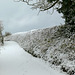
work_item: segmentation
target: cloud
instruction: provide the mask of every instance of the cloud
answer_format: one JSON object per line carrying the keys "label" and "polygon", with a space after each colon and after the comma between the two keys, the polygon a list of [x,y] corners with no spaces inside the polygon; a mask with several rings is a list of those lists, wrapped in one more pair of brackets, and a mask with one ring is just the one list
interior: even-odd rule
{"label": "cloud", "polygon": [[55,25],[59,25],[61,22],[63,25],[64,21],[61,17],[61,14],[59,14],[55,11],[52,15],[48,14],[45,12],[40,12],[39,16],[38,14],[37,16],[38,12],[37,10],[31,10],[29,6],[28,7],[25,3],[19,2],[13,2],[13,0],[7,0],[9,1],[3,0],[1,0],[0,3],[0,20],[1,18],[4,22],[5,31],[8,31],[13,33],[18,32],[27,31],[32,29],[36,29],[48,27],[51,27]]}

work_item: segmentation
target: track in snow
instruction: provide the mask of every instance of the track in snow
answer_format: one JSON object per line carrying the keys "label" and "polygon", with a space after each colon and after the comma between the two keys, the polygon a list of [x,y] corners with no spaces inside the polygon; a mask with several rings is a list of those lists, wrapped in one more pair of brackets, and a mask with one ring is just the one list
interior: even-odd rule
{"label": "track in snow", "polygon": [[5,45],[1,47],[0,48],[0,75],[65,75],[60,73],[59,72],[54,70],[47,66],[46,65],[44,62],[39,59],[35,58],[23,50],[16,42],[10,41],[9,42],[5,42]]}

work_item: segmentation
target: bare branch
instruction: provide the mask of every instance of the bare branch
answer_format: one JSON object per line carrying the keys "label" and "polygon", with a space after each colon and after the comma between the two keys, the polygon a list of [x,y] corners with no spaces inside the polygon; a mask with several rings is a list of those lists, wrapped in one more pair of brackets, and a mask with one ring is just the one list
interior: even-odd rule
{"label": "bare branch", "polygon": [[38,3],[40,2],[35,3],[31,3],[33,4],[29,3],[30,0],[18,0],[26,3],[27,3],[27,5],[34,6]]}
{"label": "bare branch", "polygon": [[59,0],[58,0],[50,6],[44,9],[39,10],[41,11],[45,11],[53,7],[54,5],[55,7],[55,3],[56,5]]}
{"label": "bare branch", "polygon": [[[32,9],[36,9],[39,8],[40,10],[41,11],[45,11],[53,7],[57,4],[59,0],[54,1],[56,2],[50,3],[46,1],[48,0],[17,0],[17,2],[21,1],[26,3],[27,5],[32,6]],[[31,1],[32,1],[32,2],[31,3]]]}

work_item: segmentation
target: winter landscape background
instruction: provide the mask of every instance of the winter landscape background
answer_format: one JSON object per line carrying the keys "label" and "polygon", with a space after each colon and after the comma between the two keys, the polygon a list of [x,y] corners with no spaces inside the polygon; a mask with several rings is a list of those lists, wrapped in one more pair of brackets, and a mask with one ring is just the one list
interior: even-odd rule
{"label": "winter landscape background", "polygon": [[[69,5],[69,2],[62,0],[65,6],[64,6],[62,5],[63,10],[59,11],[59,13],[55,10],[53,14],[52,15],[53,10],[51,9],[50,11],[42,12],[39,13],[39,10],[33,10],[23,2],[15,2],[12,0],[7,0],[9,1],[3,0],[1,0],[0,3],[0,75],[75,75],[75,17],[74,15],[75,11],[73,10],[75,5],[75,1],[71,0],[69,0],[71,3],[70,7],[68,7],[67,8],[66,4]],[[52,1],[54,4],[59,1],[61,2],[61,0],[53,0]],[[46,3],[45,8],[48,2],[51,1],[51,0],[47,0],[47,2],[45,2],[45,0],[40,0],[43,1]],[[63,13],[63,18],[65,18],[65,20],[61,18],[62,16],[62,14],[60,14]],[[68,11],[66,11],[66,10],[70,8],[70,10]],[[67,12],[69,12],[68,15]],[[66,6],[66,8],[64,7]]]}

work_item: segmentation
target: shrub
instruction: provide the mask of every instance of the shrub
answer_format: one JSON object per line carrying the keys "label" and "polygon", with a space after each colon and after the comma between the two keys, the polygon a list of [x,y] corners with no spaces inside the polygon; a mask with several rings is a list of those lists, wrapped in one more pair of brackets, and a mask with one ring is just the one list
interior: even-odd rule
{"label": "shrub", "polygon": [[9,32],[5,32],[5,36],[8,36],[12,34]]}
{"label": "shrub", "polygon": [[69,75],[75,75],[75,67],[72,66],[70,67],[63,65],[62,64],[61,69],[62,71],[67,73]]}
{"label": "shrub", "polygon": [[62,25],[61,27],[60,25],[56,33],[55,34],[55,35],[58,39],[58,37],[70,38],[75,32],[75,25]]}

